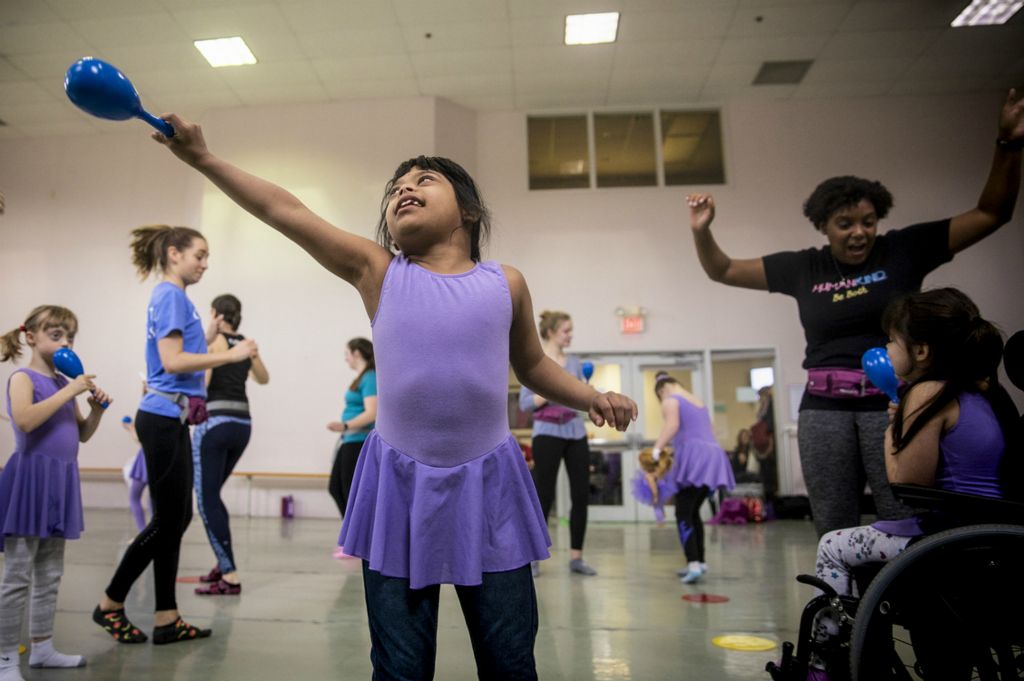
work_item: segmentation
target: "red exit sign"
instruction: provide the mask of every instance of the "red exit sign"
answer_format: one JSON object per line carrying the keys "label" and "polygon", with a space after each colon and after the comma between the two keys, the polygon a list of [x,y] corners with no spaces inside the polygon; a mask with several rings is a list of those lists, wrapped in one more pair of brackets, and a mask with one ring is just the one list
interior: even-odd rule
{"label": "red exit sign", "polygon": [[645,324],[644,316],[639,314],[627,314],[620,317],[620,330],[622,334],[639,334],[644,332]]}

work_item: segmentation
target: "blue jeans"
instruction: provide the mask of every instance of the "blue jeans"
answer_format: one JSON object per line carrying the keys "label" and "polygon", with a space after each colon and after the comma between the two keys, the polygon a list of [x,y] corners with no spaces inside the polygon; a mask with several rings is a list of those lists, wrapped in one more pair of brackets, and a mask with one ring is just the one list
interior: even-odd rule
{"label": "blue jeans", "polygon": [[[479,679],[490,681],[537,680],[533,645],[538,629],[538,614],[534,584],[529,565],[506,572],[484,573],[481,586],[455,586],[470,635]],[[411,590],[407,579],[387,577],[369,568],[363,560],[363,577],[372,646],[373,681],[429,681],[434,678],[440,585]]]}

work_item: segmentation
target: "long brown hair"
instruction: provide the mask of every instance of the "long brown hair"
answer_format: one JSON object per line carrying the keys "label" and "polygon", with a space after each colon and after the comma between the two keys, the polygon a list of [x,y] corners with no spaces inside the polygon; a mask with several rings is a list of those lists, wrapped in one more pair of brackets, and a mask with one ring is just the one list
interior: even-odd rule
{"label": "long brown hair", "polygon": [[353,382],[349,389],[352,391],[358,391],[360,382],[363,377],[368,371],[375,370],[374,352],[372,342],[366,338],[358,337],[350,340],[347,344],[350,353],[354,353],[358,352],[366,361],[366,365]]}
{"label": "long brown hair", "polygon": [[21,355],[21,333],[30,331],[34,333],[57,327],[63,327],[69,335],[74,335],[78,328],[78,320],[74,313],[66,307],[52,305],[41,305],[32,310],[23,324],[0,337],[0,362],[18,359]]}
{"label": "long brown hair", "polygon": [[172,246],[181,252],[189,248],[195,238],[205,239],[201,233],[190,227],[162,225],[147,225],[132,230],[130,247],[132,254],[132,261],[141,279],[145,279],[154,272],[165,272],[168,265],[167,251]]}

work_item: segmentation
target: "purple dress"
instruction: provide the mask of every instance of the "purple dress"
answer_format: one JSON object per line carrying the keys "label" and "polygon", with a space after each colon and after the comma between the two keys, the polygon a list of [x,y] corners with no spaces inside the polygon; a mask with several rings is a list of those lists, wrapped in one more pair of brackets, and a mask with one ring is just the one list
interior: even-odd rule
{"label": "purple dress", "polygon": [[667,477],[678,488],[706,486],[712,491],[718,488],[729,490],[735,487],[735,479],[727,456],[714,437],[710,418],[706,407],[698,407],[679,395],[670,395],[678,403],[679,419],[679,428],[673,437],[674,461]]}
{"label": "purple dress", "polygon": [[470,272],[454,275],[435,274],[398,255],[392,260],[383,283],[378,309],[372,323],[378,383],[378,413],[375,428],[363,443],[339,540],[349,554],[368,560],[369,568],[389,577],[408,578],[412,589],[438,584],[481,585],[483,572],[508,571],[549,556],[550,539],[534,485],[518,443],[508,430],[508,361],[512,306],[509,288],[500,264],[481,261]]}
{"label": "purple dress", "polygon": [[[68,401],[53,416],[30,433],[23,432],[12,422],[15,435],[15,450],[0,473],[0,551],[6,536],[61,537],[67,539],[77,539],[84,527],[78,464],[79,433],[73,401]],[[62,376],[49,377],[28,369],[19,369],[16,373],[24,373],[31,379],[33,386],[33,404],[45,400],[67,385],[68,381]],[[10,400],[8,396],[7,413],[11,416]]]}

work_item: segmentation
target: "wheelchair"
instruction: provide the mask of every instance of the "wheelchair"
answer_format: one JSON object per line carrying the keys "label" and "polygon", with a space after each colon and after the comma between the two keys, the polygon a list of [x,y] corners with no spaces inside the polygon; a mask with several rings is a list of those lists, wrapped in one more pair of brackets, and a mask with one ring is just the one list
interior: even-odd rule
{"label": "wheelchair", "polygon": [[[814,576],[800,575],[797,581],[815,586],[824,593],[810,600],[801,616],[797,644],[784,643],[781,662],[769,662],[765,667],[774,681],[802,681],[815,678],[809,666],[813,655],[826,662],[829,680],[876,681],[909,680],[939,681],[1024,679],[1024,503],[967,495],[913,485],[893,485],[894,494],[910,506],[938,511],[957,519],[957,526],[913,542],[903,553],[888,563],[867,566],[853,575],[862,597],[839,595]],[[823,609],[831,609],[841,631],[825,643],[813,640],[813,621]]]}

